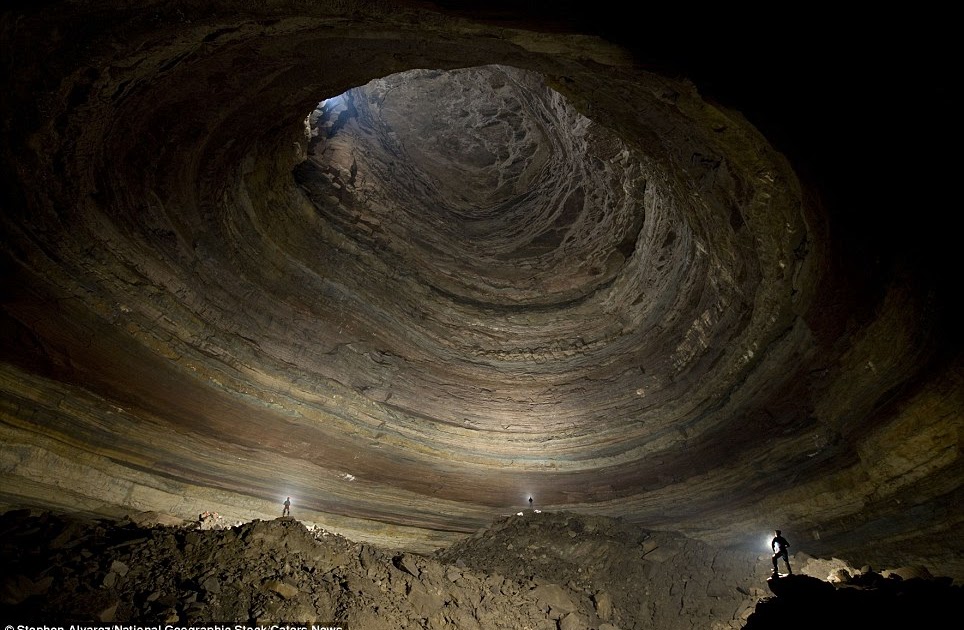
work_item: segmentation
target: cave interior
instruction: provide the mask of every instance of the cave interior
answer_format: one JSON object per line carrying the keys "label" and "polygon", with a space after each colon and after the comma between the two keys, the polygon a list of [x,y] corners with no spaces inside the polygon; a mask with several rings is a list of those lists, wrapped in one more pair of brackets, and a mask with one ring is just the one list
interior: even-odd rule
{"label": "cave interior", "polygon": [[778,527],[809,555],[877,566],[927,565],[934,573],[964,579],[961,353],[953,298],[960,284],[952,201],[951,41],[937,18],[861,24],[812,15],[793,23],[691,18],[639,20],[626,10],[572,3],[350,2],[105,2],[10,3],[3,11],[2,282],[0,381],[0,506],[106,516],[152,511],[187,519],[209,509],[237,521],[277,517],[287,496],[294,516],[355,539],[425,553],[453,543],[504,515],[533,508],[613,517],[722,547],[760,552]]}

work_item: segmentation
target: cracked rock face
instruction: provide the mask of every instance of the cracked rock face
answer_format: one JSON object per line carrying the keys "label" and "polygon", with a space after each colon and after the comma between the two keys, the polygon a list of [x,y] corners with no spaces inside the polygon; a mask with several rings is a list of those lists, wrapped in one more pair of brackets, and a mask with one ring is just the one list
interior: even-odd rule
{"label": "cracked rock face", "polygon": [[760,550],[779,526],[798,551],[860,563],[933,566],[936,573],[962,576],[961,389],[960,356],[932,270],[855,246],[839,210],[737,110],[704,98],[694,83],[638,65],[627,51],[585,34],[542,32],[532,23],[499,23],[408,3],[270,4],[257,8],[224,0],[202,10],[157,1],[125,12],[86,2],[3,14],[4,80],[2,361],[0,365],[0,496],[4,505],[109,514],[146,509],[187,518],[209,510],[240,520],[280,515],[282,500],[292,496],[292,515],[357,539],[428,552],[524,505],[621,517],[650,529],[681,532],[709,544]]}

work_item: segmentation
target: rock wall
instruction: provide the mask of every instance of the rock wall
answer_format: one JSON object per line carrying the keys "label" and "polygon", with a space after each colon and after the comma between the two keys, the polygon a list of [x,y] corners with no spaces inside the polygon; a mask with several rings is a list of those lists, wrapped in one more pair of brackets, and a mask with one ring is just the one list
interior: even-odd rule
{"label": "rock wall", "polygon": [[[232,520],[273,519],[291,494],[298,517],[361,541],[427,553],[518,509],[531,494],[546,510],[608,515],[745,553],[757,553],[762,533],[781,526],[798,550],[862,565],[931,565],[964,577],[961,344],[956,313],[956,244],[942,217],[956,198],[945,130],[955,127],[937,56],[916,64],[928,41],[901,60],[903,39],[816,54],[812,31],[797,48],[781,24],[779,45],[767,49],[762,28],[741,37],[715,23],[723,42],[699,42],[686,57],[727,68],[714,82],[758,87],[747,99],[711,99],[714,77],[674,67],[544,16],[401,1],[80,1],[6,4],[0,17],[2,141],[0,145],[0,505],[112,515],[149,509],[185,518],[209,509]],[[781,147],[760,129],[788,128],[809,120],[810,167],[829,165],[838,171],[803,170],[784,134]],[[642,43],[668,30],[635,20],[623,31]],[[753,103],[807,103],[773,120]],[[863,63],[866,50],[886,50],[885,63]],[[825,180],[852,182],[846,193],[818,186]],[[789,48],[802,51],[795,64],[778,53]],[[603,12],[586,4],[586,27]]]}

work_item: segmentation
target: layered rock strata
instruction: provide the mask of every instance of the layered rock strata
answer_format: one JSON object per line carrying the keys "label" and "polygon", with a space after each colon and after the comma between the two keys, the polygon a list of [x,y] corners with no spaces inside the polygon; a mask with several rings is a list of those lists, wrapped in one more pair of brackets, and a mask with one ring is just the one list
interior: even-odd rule
{"label": "layered rock strata", "polygon": [[820,196],[739,112],[703,98],[696,84],[639,66],[626,51],[588,35],[542,32],[531,23],[493,23],[408,2],[211,2],[204,6],[143,0],[120,8],[93,1],[8,9],[3,13],[3,295],[0,376],[0,499],[3,504],[112,515],[149,509],[185,518],[210,510],[235,521],[277,516],[285,496],[293,496],[295,515],[353,538],[425,552],[456,540],[534,497],[539,507],[604,514],[688,535],[719,547],[765,549],[767,532],[781,526],[800,551],[862,563],[942,565],[948,575],[963,576],[960,352],[929,269],[865,261]]}

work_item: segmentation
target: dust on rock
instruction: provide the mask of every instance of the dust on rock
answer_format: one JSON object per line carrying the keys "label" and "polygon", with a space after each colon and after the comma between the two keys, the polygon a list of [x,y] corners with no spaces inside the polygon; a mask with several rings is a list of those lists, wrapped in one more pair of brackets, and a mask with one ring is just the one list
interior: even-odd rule
{"label": "dust on rock", "polygon": [[[355,628],[517,628],[548,629],[591,628],[596,630],[687,627],[691,625],[660,625],[669,614],[658,601],[675,576],[660,577],[658,567],[673,564],[645,560],[659,546],[673,547],[675,555],[685,553],[685,543],[614,520],[564,514],[542,514],[538,519],[511,517],[448,549],[426,556],[360,544],[319,528],[309,528],[294,519],[255,521],[232,527],[210,527],[217,519],[199,519],[209,525],[145,526],[133,522],[81,521],[51,514],[9,513],[0,518],[3,556],[10,570],[3,580],[1,611],[8,616],[40,621],[158,622],[184,623],[223,619],[263,623],[275,621],[328,622],[336,620]],[[734,614],[749,597],[733,587],[728,605],[730,622],[719,627],[740,627]],[[691,614],[708,619],[711,612],[694,593]]]}
{"label": "dust on rock", "polygon": [[410,628],[602,630],[709,628],[717,630],[742,628],[764,597],[768,566],[754,555],[713,549],[677,534],[646,530],[618,519],[565,513],[529,513],[505,518],[454,545],[426,556],[353,542],[334,533],[287,518],[210,528],[195,522],[172,526],[125,521],[87,521],[60,515],[19,511],[0,515],[0,558],[7,570],[0,580],[0,616],[31,623],[96,622],[189,623],[223,620],[261,624],[280,622],[318,623],[335,622],[367,630]]}

